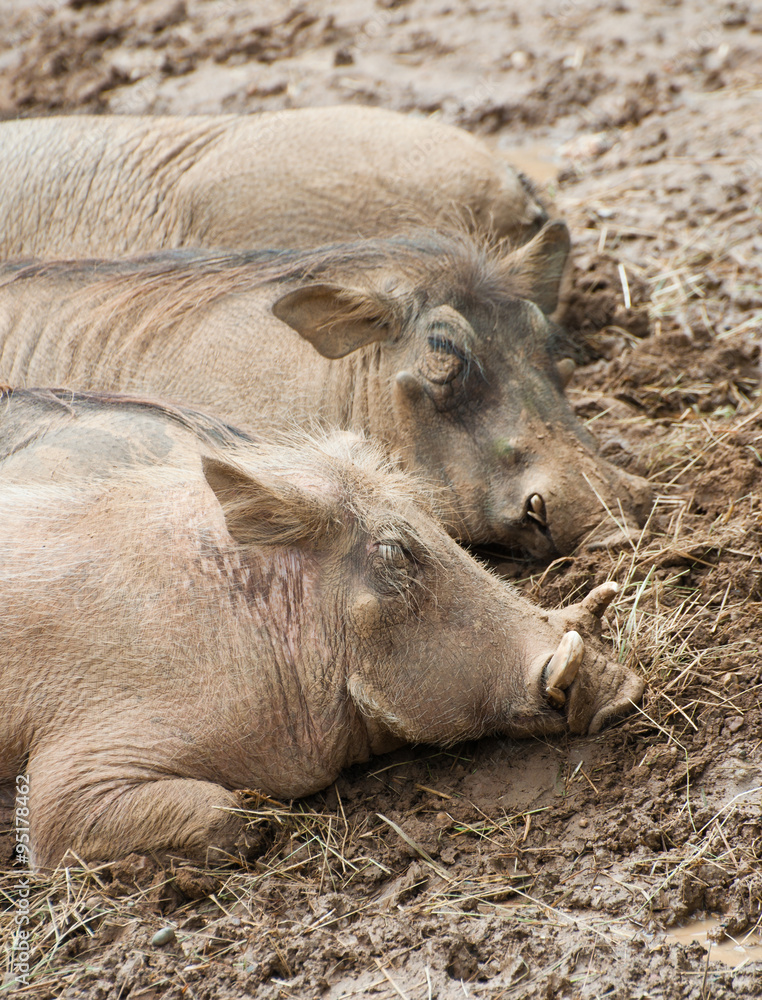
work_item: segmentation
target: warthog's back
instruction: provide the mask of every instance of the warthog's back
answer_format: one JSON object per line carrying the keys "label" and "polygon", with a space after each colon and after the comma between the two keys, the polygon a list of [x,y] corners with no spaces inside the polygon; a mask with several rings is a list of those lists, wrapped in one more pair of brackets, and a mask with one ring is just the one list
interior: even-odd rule
{"label": "warthog's back", "polygon": [[402,220],[412,219],[428,224],[452,215],[472,220],[475,228],[524,242],[547,217],[522,179],[480,141],[460,129],[380,109],[337,107],[294,110],[249,116],[202,116],[186,118],[111,116],[78,116],[14,121],[0,124],[0,168],[4,180],[0,197],[0,254],[6,257],[34,254],[76,256],[103,255],[178,246],[299,247],[394,232]]}
{"label": "warthog's back", "polygon": [[100,479],[142,466],[198,466],[199,456],[205,450],[215,452],[221,447],[252,441],[248,435],[208,415],[147,398],[103,393],[82,393],[64,389],[32,389],[15,391],[12,406],[0,400],[0,459],[4,481],[43,482]]}

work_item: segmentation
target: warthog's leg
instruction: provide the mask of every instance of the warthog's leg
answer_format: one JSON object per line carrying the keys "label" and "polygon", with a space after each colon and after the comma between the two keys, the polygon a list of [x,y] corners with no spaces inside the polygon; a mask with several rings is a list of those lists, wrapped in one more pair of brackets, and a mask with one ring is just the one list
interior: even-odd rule
{"label": "warthog's leg", "polygon": [[136,782],[126,766],[124,778],[120,781],[118,769],[109,766],[98,774],[98,759],[56,761],[52,754],[46,753],[43,768],[33,758],[29,761],[31,860],[36,869],[55,867],[59,862],[77,864],[70,851],[83,860],[94,861],[114,860],[133,852],[171,852],[202,862],[245,858],[249,846],[245,834],[245,820],[229,811],[240,806],[235,793],[211,782],[169,777]]}

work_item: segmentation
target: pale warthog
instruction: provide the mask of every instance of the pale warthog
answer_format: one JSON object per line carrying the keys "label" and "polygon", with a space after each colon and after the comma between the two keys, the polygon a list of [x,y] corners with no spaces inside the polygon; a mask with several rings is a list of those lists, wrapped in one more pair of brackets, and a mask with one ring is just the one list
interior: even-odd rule
{"label": "pale warthog", "polygon": [[1,791],[19,775],[29,790],[31,860],[35,866],[53,866],[71,849],[87,859],[109,859],[134,851],[171,850],[193,857],[247,852],[235,789],[254,788],[285,799],[310,793],[329,784],[343,766],[410,741],[443,744],[492,733],[519,735],[595,731],[640,698],[643,682],[623,665],[607,661],[594,632],[616,586],[603,584],[578,605],[550,613],[536,607],[483,568],[441,530],[414,479],[385,468],[380,452],[355,436],[340,432],[323,442],[276,448],[247,440],[213,419],[146,400],[20,389],[0,403],[0,522],[3,526],[3,567],[0,576]]}
{"label": "pale warthog", "polygon": [[102,256],[182,246],[242,248],[304,247],[396,232],[401,219],[411,216],[428,225],[453,214],[470,218],[476,229],[520,242],[532,236],[547,218],[525,181],[479,140],[458,128],[377,108],[341,106],[258,114],[184,117],[77,116],[9,121],[0,125],[0,256]]}
{"label": "pale warthog", "polygon": [[643,514],[649,485],[599,458],[593,441],[563,398],[563,378],[554,362],[552,326],[533,300],[550,307],[568,249],[567,227],[554,222],[523,247],[508,254],[488,250],[473,239],[427,233],[412,239],[378,240],[310,252],[258,253],[176,250],[134,260],[0,268],[0,379],[33,385],[68,385],[81,389],[139,391],[198,406],[245,428],[323,425],[367,432],[406,468],[422,470],[449,495],[445,523],[456,538],[470,542],[517,545],[540,557],[568,552],[606,517],[603,505],[635,523]]}

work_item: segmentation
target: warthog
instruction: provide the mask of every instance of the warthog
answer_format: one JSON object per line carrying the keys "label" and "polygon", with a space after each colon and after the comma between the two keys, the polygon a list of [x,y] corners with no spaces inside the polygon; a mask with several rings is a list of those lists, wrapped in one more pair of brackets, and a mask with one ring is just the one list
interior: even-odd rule
{"label": "warthog", "polygon": [[446,525],[456,539],[519,546],[541,558],[568,552],[602,520],[605,505],[636,523],[647,504],[648,484],[596,456],[594,443],[563,397],[563,378],[553,356],[553,328],[533,300],[550,307],[569,246],[566,226],[553,222],[525,246],[506,254],[489,250],[469,236],[446,236],[430,232],[411,239],[377,240],[319,250],[277,253],[172,251],[132,261],[15,266],[0,268],[0,376],[9,382],[150,393],[203,408],[243,427],[321,424],[368,433],[407,469],[422,470],[447,493]]}
{"label": "warthog", "polygon": [[182,246],[241,248],[304,247],[396,232],[402,219],[412,216],[430,226],[451,213],[470,217],[476,229],[520,242],[533,236],[547,218],[524,179],[477,139],[461,129],[377,108],[342,106],[258,114],[184,117],[76,116],[11,121],[0,124],[0,256],[103,256]]}
{"label": "warthog", "polygon": [[595,731],[640,698],[644,684],[629,670],[606,659],[594,632],[616,586],[603,584],[577,606],[544,612],[483,568],[440,529],[416,480],[389,469],[375,447],[341,431],[327,440],[276,447],[255,442],[208,417],[137,398],[18,389],[0,403],[0,522],[3,526],[3,569],[0,579],[1,786],[4,794],[17,775],[29,789],[31,862],[41,868],[57,864],[69,849],[87,859],[110,859],[134,851],[173,850],[194,858],[247,852],[236,789],[254,788],[286,799],[307,794],[330,784],[343,766],[410,741],[443,744],[493,733],[520,735]]}

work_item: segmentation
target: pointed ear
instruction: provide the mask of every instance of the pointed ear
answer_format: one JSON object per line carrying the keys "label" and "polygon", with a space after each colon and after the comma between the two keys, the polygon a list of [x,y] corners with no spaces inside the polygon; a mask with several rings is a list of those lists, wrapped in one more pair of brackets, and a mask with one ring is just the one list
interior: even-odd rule
{"label": "pointed ear", "polygon": [[276,473],[252,474],[242,467],[222,459],[203,456],[202,461],[203,474],[222,508],[228,530],[237,543],[244,545],[295,545],[320,537],[331,524],[330,498],[327,489],[324,496],[316,486],[303,487]]}
{"label": "pointed ear", "polygon": [[547,224],[531,241],[508,254],[502,263],[506,276],[522,295],[536,303],[546,315],[552,313],[558,305],[561,282],[571,246],[568,228],[564,222],[557,220]]}
{"label": "pointed ear", "polygon": [[273,314],[291,327],[313,346],[324,357],[338,359],[370,343],[388,339],[395,320],[392,309],[369,293],[327,284],[314,284],[289,292],[276,301],[272,307]]}

